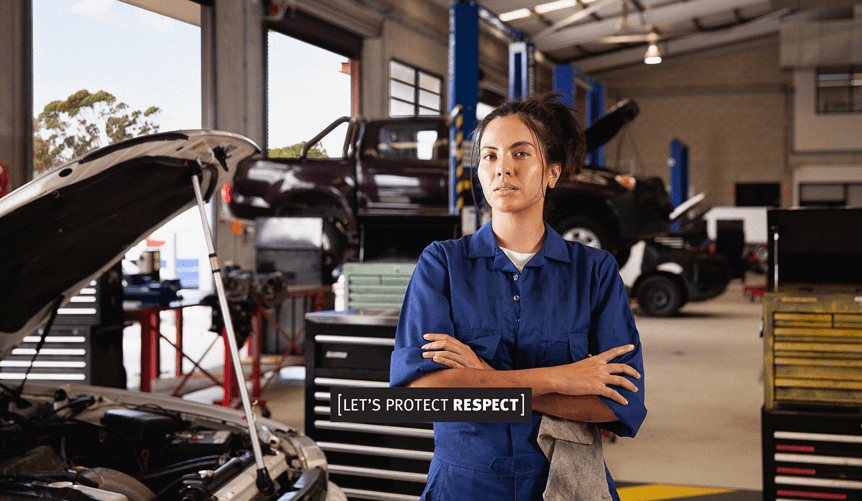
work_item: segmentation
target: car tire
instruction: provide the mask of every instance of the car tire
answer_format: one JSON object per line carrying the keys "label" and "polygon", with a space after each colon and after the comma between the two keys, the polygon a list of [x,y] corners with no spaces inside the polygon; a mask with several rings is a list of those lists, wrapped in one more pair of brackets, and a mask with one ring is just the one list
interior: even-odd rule
{"label": "car tire", "polygon": [[610,234],[601,223],[591,218],[582,216],[567,218],[557,225],[556,231],[565,239],[578,242],[591,247],[609,250],[611,242]]}
{"label": "car tire", "polygon": [[612,232],[607,229],[605,225],[592,218],[584,216],[575,216],[564,220],[556,225],[555,230],[566,240],[575,241],[591,247],[603,249],[612,253],[620,266],[624,265],[629,256],[629,248],[620,245],[618,241],[612,236]]}
{"label": "car tire", "polygon": [[648,316],[664,317],[668,317],[676,315],[679,309],[683,304],[683,299],[682,294],[677,284],[671,278],[664,276],[654,276],[646,278],[638,287],[637,294],[638,305],[642,313]]}

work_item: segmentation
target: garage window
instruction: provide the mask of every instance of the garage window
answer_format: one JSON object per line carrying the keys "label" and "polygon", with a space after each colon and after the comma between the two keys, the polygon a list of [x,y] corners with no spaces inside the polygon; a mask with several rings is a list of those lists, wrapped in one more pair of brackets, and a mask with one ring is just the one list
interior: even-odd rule
{"label": "garage window", "polygon": [[808,183],[799,185],[800,206],[855,207],[862,207],[862,184],[858,183]]}
{"label": "garage window", "polygon": [[389,114],[394,117],[402,116],[440,115],[442,107],[442,78],[396,61],[390,61],[389,99]]}
{"label": "garage window", "polygon": [[862,66],[819,68],[816,73],[817,113],[862,113]]}

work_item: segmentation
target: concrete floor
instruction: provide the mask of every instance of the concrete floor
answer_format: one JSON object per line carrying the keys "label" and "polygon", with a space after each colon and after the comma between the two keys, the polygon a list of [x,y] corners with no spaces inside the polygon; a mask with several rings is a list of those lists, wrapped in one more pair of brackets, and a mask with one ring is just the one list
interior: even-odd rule
{"label": "concrete floor", "polygon": [[727,292],[715,300],[685,305],[677,318],[662,319],[639,316],[637,322],[644,351],[647,417],[635,439],[619,439],[605,446],[606,463],[615,479],[628,481],[762,490],[760,410],[764,400],[763,377],[763,350],[760,335],[761,303],[751,302],[743,296],[742,282],[732,282]]}
{"label": "concrete floor", "polygon": [[[624,484],[662,484],[737,489],[758,491],[762,489],[760,424],[760,410],[763,403],[763,359],[760,333],[761,303],[749,301],[743,294],[743,281],[735,280],[721,297],[702,303],[691,303],[683,307],[678,317],[666,319],[638,316],[637,323],[644,351],[648,416],[635,439],[605,440],[605,456],[609,469],[617,481]],[[273,417],[300,430],[304,430],[303,371],[299,367],[283,371],[282,376],[274,379],[264,394]],[[127,329],[127,361],[131,387],[137,386],[134,350],[137,342],[133,326]],[[222,389],[214,387],[188,395],[188,399],[210,403],[223,397]],[[195,324],[186,316],[186,348],[195,335],[203,342],[211,335],[195,331]],[[217,362],[222,353],[218,342],[208,360]],[[762,285],[761,277],[748,276],[744,285]],[[172,356],[163,352],[163,360]]]}

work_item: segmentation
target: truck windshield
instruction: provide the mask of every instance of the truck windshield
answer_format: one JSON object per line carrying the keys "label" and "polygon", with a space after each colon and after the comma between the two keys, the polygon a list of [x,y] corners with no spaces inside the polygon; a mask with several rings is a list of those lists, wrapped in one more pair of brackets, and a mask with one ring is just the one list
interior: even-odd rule
{"label": "truck windshield", "polygon": [[444,134],[442,138],[435,124],[427,123],[395,122],[397,123],[381,124],[377,149],[378,156],[384,158],[431,160],[437,160],[446,158],[448,147],[448,139]]}

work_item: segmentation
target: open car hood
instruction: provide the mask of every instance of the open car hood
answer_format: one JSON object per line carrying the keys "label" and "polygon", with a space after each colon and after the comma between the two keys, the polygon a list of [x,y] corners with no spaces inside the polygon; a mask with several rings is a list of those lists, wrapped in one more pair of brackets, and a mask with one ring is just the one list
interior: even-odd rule
{"label": "open car hood", "polygon": [[192,174],[200,172],[201,186],[205,199],[234,176],[250,157],[259,152],[258,146],[244,136],[218,131],[195,130],[162,133],[134,138],[99,149],[52,170],[0,199],[0,359],[49,318],[54,308],[67,302],[84,287],[120,260],[128,250],[166,222],[195,204]]}
{"label": "open car hood", "polygon": [[597,120],[584,131],[586,142],[587,151],[591,153],[611,140],[623,127],[634,119],[639,113],[639,108],[636,102],[629,99],[624,99],[608,110]]}

